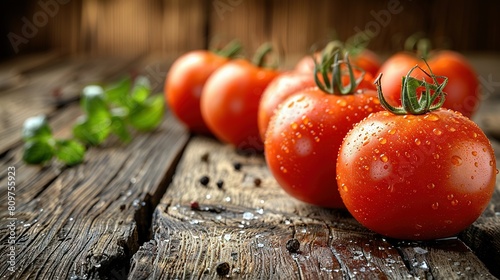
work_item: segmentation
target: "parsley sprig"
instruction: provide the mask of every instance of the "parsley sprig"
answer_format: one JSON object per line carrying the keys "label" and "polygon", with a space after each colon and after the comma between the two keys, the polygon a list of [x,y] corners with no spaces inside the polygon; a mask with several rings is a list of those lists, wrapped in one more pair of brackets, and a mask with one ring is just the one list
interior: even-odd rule
{"label": "parsley sprig", "polygon": [[100,145],[112,134],[116,135],[121,141],[127,143],[132,140],[130,129],[144,132],[154,130],[162,121],[165,109],[165,103],[162,94],[151,95],[151,86],[147,77],[138,76],[133,83],[129,78],[123,79],[116,83],[106,87],[98,85],[89,85],[83,88],[81,96],[81,107],[84,114],[78,118],[73,127],[73,139],[55,139],[46,117],[42,115],[33,117],[26,120],[23,126],[23,137],[24,145],[23,160],[29,164],[45,164],[55,157],[69,167],[83,162],[85,155],[86,147]]}

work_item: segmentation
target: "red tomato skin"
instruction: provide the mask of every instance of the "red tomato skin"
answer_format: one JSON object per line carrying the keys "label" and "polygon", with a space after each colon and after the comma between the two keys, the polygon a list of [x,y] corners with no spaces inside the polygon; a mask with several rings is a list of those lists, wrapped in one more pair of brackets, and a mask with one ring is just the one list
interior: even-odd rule
{"label": "red tomato skin", "polygon": [[375,91],[366,91],[362,93],[344,96],[326,94],[317,88],[300,91],[291,96],[280,105],[275,114],[271,119],[265,140],[265,156],[268,167],[280,186],[289,194],[299,200],[314,205],[332,208],[345,208],[340,197],[335,179],[336,175],[335,171],[336,157],[343,138],[354,123],[358,122],[371,113],[382,109]]}
{"label": "red tomato skin", "polygon": [[187,53],[178,58],[172,65],[167,75],[164,89],[164,93],[169,107],[177,118],[188,127],[191,131],[204,134],[208,134],[211,132],[202,117],[200,107],[200,99],[203,87],[211,74],[217,69],[230,60],[208,51],[200,50]]}
{"label": "red tomato skin", "polygon": [[280,72],[276,70],[257,67],[246,60],[232,60],[213,73],[207,81],[203,90],[201,101],[201,109],[202,115],[210,130],[221,141],[229,143],[240,149],[251,149],[257,151],[262,151],[263,144],[259,134],[257,117],[259,102],[263,92],[269,84]]}
{"label": "red tomato skin", "polygon": [[424,115],[397,116],[386,111],[375,113],[355,126],[347,135],[340,149],[337,164],[337,178],[340,194],[349,212],[364,226],[378,233],[393,238],[413,240],[428,240],[453,236],[474,222],[481,214],[491,199],[495,187],[496,169],[496,162],[493,150],[489,141],[479,127],[463,115],[451,110],[440,109]]}
{"label": "red tomato skin", "polygon": [[[447,108],[458,111],[469,118],[471,118],[477,109],[479,104],[479,83],[477,75],[465,57],[456,52],[450,51],[437,51],[431,53],[427,61],[433,73],[437,76],[444,76],[448,77],[448,83],[444,89],[447,94],[443,108]],[[400,52],[390,57],[382,66],[379,72],[383,74],[383,79],[382,88],[384,96],[397,101],[396,105],[400,105],[401,85],[401,78],[406,75],[413,66],[419,65],[427,71],[427,67],[423,61],[412,53]],[[424,78],[431,83],[431,79],[419,70],[413,72],[412,76],[420,79]]]}
{"label": "red tomato skin", "polygon": [[278,105],[288,97],[297,92],[304,89],[316,86],[312,72],[308,73],[294,71],[290,71],[285,73],[281,74],[272,81],[265,90],[259,103],[258,114],[258,121],[259,133],[262,140],[264,140],[268,124]]}

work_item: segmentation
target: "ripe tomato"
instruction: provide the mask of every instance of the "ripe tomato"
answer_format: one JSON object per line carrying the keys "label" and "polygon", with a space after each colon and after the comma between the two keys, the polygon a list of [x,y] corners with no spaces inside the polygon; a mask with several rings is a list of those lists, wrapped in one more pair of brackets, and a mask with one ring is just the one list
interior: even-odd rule
{"label": "ripe tomato", "polygon": [[179,120],[183,123],[192,131],[200,133],[208,133],[210,132],[202,117],[200,109],[200,97],[205,83],[209,76],[217,69],[229,61],[231,57],[238,53],[240,47],[239,43],[232,42],[224,49],[218,53],[202,50],[193,51],[185,54],[180,57],[174,62],[170,68],[166,78],[164,89],[165,98],[170,108]]}
{"label": "ripe tomato", "polygon": [[201,110],[203,118],[214,135],[222,141],[229,143],[240,149],[249,149],[260,151],[263,149],[263,144],[260,138],[257,121],[257,113],[260,99],[263,92],[268,85],[280,72],[272,69],[259,67],[246,60],[239,59],[231,61],[220,68],[208,79],[203,90],[201,101]]}
{"label": "ripe tomato", "polygon": [[348,95],[336,95],[326,94],[317,88],[313,88],[296,93],[284,101],[271,119],[265,140],[265,156],[269,169],[283,189],[292,196],[302,201],[319,206],[338,208],[344,207],[338,191],[335,176],[336,155],[344,137],[352,126],[373,112],[382,110],[377,97],[376,91],[368,90]]}
{"label": "ripe tomato", "polygon": [[[432,110],[424,107],[423,114],[416,115],[395,113],[384,111],[375,113],[357,124],[346,136],[340,149],[337,162],[337,179],[342,200],[353,217],[369,229],[386,236],[402,239],[426,240],[448,237],[456,234],[467,227],[478,218],[489,202],[494,190],[497,171],[495,157],[491,144],[485,135],[477,125],[466,117],[455,111],[439,108]],[[417,96],[416,90],[411,95]]]}
{"label": "ripe tomato", "polygon": [[[427,59],[428,64],[436,76],[445,76],[449,78],[448,84],[444,90],[447,94],[443,107],[458,111],[470,118],[476,110],[479,104],[479,82],[476,74],[472,67],[463,56],[456,52],[450,51],[432,51]],[[401,84],[401,77],[406,75],[409,69],[416,65],[423,66],[424,62],[413,53],[405,52],[400,52],[390,57],[380,68],[379,72],[383,73],[385,82],[382,86],[384,96],[400,102]],[[425,78],[429,81],[427,77],[415,73],[413,77]]]}

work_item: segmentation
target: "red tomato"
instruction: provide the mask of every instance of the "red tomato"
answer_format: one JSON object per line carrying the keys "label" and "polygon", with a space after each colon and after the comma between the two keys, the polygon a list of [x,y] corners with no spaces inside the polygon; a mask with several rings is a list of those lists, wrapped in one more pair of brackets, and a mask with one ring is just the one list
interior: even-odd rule
{"label": "red tomato", "polygon": [[[431,53],[427,61],[435,76],[445,76],[449,78],[448,83],[444,89],[447,94],[443,107],[455,110],[470,118],[476,110],[479,104],[479,83],[477,76],[472,67],[463,56],[458,53],[451,51],[440,51]],[[413,53],[400,52],[390,57],[382,66],[379,72],[383,73],[385,82],[382,86],[384,96],[400,102],[401,84],[401,77],[406,75],[409,69],[416,65],[425,66],[424,62]],[[430,81],[428,77],[415,71],[412,76],[419,78],[425,78]]]}
{"label": "red tomato", "polygon": [[396,115],[386,111],[375,113],[355,126],[347,135],[340,149],[337,166],[337,176],[340,194],[349,212],[363,225],[376,232],[393,238],[422,240],[448,237],[456,234],[467,227],[478,218],[489,202],[495,188],[496,164],[493,150],[487,138],[478,126],[467,118],[452,110],[439,109],[423,115]]}
{"label": "red tomato", "polygon": [[210,132],[202,117],[200,109],[200,97],[206,81],[213,72],[224,64],[228,62],[229,58],[224,57],[208,51],[199,50],[188,53],[178,58],[171,67],[167,75],[164,90],[165,97],[170,108],[177,118],[191,130],[200,133],[208,133]]}
{"label": "red tomato", "polygon": [[[264,139],[268,124],[278,105],[288,97],[301,90],[313,87],[316,87],[316,85],[313,72],[305,73],[294,71],[281,74],[271,82],[264,92],[261,98],[258,111],[258,123],[261,139]],[[375,89],[372,76],[366,73],[357,88],[358,89]],[[350,81],[348,75],[342,75],[342,81],[345,87],[348,85]],[[355,77],[358,78],[360,74],[358,71],[355,71]]]}
{"label": "red tomato", "polygon": [[263,144],[260,138],[257,121],[257,113],[260,99],[263,92],[268,85],[280,72],[275,70],[258,67],[246,60],[235,60],[226,64],[213,73],[213,74],[207,81],[203,90],[201,101],[201,110],[203,118],[214,135],[221,140],[231,144],[240,149],[250,149],[260,151],[263,149]]}
{"label": "red tomato", "polygon": [[302,201],[319,206],[338,208],[344,207],[337,188],[335,167],[337,154],[343,138],[353,125],[372,113],[383,109],[378,100],[376,91],[371,90],[359,91],[355,94],[343,95],[327,94],[317,88],[313,88],[293,94],[281,104],[270,121],[265,140],[265,156],[269,169],[283,189],[292,196]]}

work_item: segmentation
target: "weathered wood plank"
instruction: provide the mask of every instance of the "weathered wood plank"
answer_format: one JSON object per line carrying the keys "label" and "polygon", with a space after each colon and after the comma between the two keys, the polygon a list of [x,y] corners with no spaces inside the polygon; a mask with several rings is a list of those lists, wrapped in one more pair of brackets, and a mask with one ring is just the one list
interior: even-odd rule
{"label": "weathered wood plank", "polygon": [[[16,201],[17,237],[16,273],[12,274],[8,273],[6,262],[0,263],[0,275],[8,275],[18,279],[108,279],[115,279],[113,273],[125,273],[129,258],[143,240],[148,239],[151,212],[163,194],[173,172],[174,166],[188,139],[188,133],[168,116],[160,128],[153,133],[136,135],[134,141],[128,145],[110,145],[99,148],[90,149],[85,163],[74,168],[61,170],[58,175],[53,168],[28,167],[20,163],[18,153],[14,157],[12,165],[16,167],[17,179]],[[8,232],[3,226],[0,230],[1,246],[5,249]],[[7,218],[7,213],[2,209],[2,220]],[[36,181],[40,178],[50,178],[45,182]],[[2,186],[6,186],[6,179],[2,178]],[[36,193],[31,192],[32,187],[37,189]],[[32,177],[24,177],[25,172]],[[7,202],[2,201],[2,208]]]}
{"label": "weathered wood plank", "polygon": [[[155,212],[153,223],[154,239],[142,246],[133,258],[129,279],[203,278],[210,279],[217,277],[216,267],[219,262],[227,262],[231,268],[228,275],[234,278],[261,279],[281,279],[285,278],[302,279],[356,278],[397,279],[411,277],[421,277],[443,279],[463,277],[473,279],[494,279],[494,277],[472,251],[460,240],[455,238],[438,242],[402,243],[386,239],[365,229],[345,211],[325,209],[304,204],[293,199],[284,193],[271,176],[261,155],[246,156],[238,154],[230,147],[210,138],[194,137],[188,145],[171,184]],[[299,254],[286,251],[286,241],[293,237],[301,242]],[[200,185],[199,178],[206,175],[211,179],[207,186]],[[219,179],[224,181],[223,188],[218,188],[216,183]],[[241,170],[235,170],[234,163],[241,163]],[[193,206],[192,201],[196,201],[200,207]],[[256,178],[260,179],[260,184],[255,183]]]}

